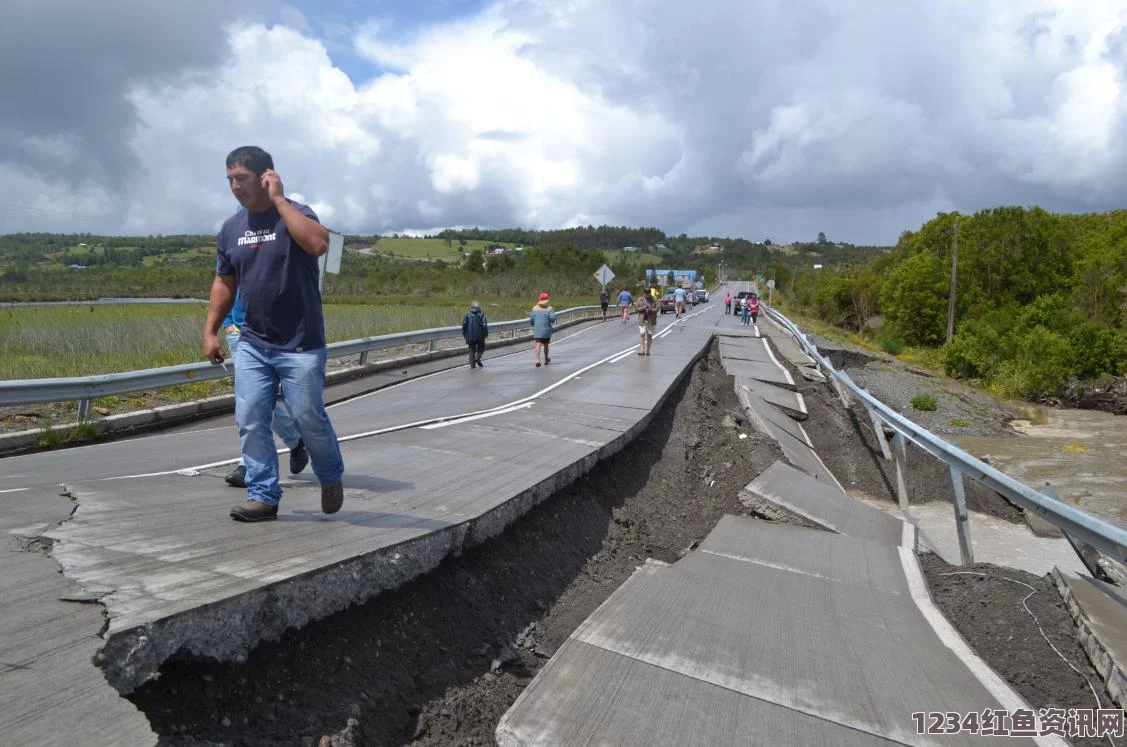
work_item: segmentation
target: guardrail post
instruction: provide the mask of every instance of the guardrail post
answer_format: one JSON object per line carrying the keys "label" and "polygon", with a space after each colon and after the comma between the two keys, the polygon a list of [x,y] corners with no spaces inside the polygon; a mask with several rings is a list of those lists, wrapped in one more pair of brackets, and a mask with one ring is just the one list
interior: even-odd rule
{"label": "guardrail post", "polygon": [[78,422],[83,423],[89,421],[92,405],[92,401],[89,397],[79,400],[78,413]]}
{"label": "guardrail post", "polygon": [[906,485],[906,440],[903,434],[897,432],[894,438],[893,449],[895,462],[898,502],[901,509],[906,509],[908,506],[908,493]]}
{"label": "guardrail post", "polygon": [[893,458],[884,432],[883,423],[872,408],[866,407],[871,419],[875,434],[880,447],[884,459],[887,460]]}
{"label": "guardrail post", "polygon": [[367,364],[368,360],[368,355],[369,351],[365,350],[360,353],[359,356],[358,364],[362,366]]}
{"label": "guardrail post", "polygon": [[[1090,545],[1082,540],[1073,536],[1062,528],[1062,532],[1093,577],[1105,581],[1114,582],[1114,579],[1110,578],[1105,569],[1100,566],[1099,561],[1100,556],[1098,551]],[[1055,500],[1060,500],[1058,492],[1051,483],[1047,482],[1040,492],[1045,495]]]}
{"label": "guardrail post", "polygon": [[949,474],[954,496],[955,519],[962,564],[967,565],[973,564],[973,549],[970,536],[969,522],[966,504],[964,477],[962,472],[952,465],[949,465]]}
{"label": "guardrail post", "polygon": [[836,376],[834,376],[832,371],[827,374],[827,377],[845,408],[850,408],[850,400],[843,386]]}
{"label": "guardrail post", "polygon": [[436,341],[435,339],[431,339],[428,344],[428,352],[432,352],[436,350]]}

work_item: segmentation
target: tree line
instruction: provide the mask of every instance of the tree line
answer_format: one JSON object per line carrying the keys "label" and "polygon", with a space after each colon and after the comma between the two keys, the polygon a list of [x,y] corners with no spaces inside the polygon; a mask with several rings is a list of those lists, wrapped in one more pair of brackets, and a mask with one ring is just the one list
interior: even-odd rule
{"label": "tree line", "polygon": [[[1008,207],[985,209],[973,214],[942,213],[915,231],[904,231],[895,247],[866,261],[847,261],[817,270],[798,266],[782,283],[790,302],[846,330],[871,334],[889,348],[912,344],[935,352],[949,376],[977,380],[1007,395],[1052,401],[1076,383],[1127,374],[1127,211],[1074,215],[1054,214],[1039,208]],[[956,258],[952,341],[946,341],[953,254]]]}

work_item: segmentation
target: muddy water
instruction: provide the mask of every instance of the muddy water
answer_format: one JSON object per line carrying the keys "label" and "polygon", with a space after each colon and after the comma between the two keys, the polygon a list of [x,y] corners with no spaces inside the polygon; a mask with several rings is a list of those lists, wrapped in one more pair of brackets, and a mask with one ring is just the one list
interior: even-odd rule
{"label": "muddy water", "polygon": [[1091,513],[1127,529],[1127,418],[1095,411],[1039,409],[1033,420],[1016,420],[1012,424],[1020,435],[1010,437],[970,436],[955,439],[957,445],[1031,487],[1039,488],[1049,481],[1055,486],[1061,498]]}

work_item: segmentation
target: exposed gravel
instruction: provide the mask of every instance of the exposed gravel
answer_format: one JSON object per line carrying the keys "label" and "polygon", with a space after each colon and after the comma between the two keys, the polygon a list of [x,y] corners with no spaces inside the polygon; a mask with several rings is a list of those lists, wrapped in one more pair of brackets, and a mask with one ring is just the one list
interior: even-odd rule
{"label": "exposed gravel", "polygon": [[[862,350],[856,347],[811,336],[812,340],[837,369],[845,372],[860,386],[865,388],[884,404],[935,434],[946,437],[956,435],[1011,435],[1015,432],[1006,424],[1017,416],[1013,407],[998,401],[964,383],[909,366],[893,357]],[[919,410],[912,406],[911,399],[920,394],[930,394],[938,401],[935,411]]]}
{"label": "exposed gravel", "polygon": [[[961,567],[950,566],[934,555],[926,554],[920,559],[933,601],[980,656],[1018,692],[1034,710],[1045,708],[1085,710],[1116,707],[1108,695],[1099,674],[1095,671],[1079,643],[1071,616],[1051,578],[1041,577],[1013,569],[984,564]],[[1117,745],[1127,743],[1121,739],[1072,738],[1073,745]],[[1051,670],[1054,676],[1043,676]]]}

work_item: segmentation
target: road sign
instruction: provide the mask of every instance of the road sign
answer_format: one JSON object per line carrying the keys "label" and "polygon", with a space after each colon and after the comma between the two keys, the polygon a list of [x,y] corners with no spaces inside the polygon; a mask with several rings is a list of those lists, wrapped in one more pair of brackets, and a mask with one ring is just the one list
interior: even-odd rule
{"label": "road sign", "polygon": [[769,279],[766,284],[769,289],[773,289],[776,285],[774,279]]}
{"label": "road sign", "polygon": [[329,244],[327,253],[318,257],[319,277],[319,287],[323,292],[324,282],[325,273],[339,274],[341,269],[341,265],[343,250],[343,243],[344,235],[330,231],[329,234]]}
{"label": "road sign", "polygon": [[597,279],[604,288],[614,279],[615,275],[605,263],[594,273],[594,277]]}

